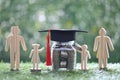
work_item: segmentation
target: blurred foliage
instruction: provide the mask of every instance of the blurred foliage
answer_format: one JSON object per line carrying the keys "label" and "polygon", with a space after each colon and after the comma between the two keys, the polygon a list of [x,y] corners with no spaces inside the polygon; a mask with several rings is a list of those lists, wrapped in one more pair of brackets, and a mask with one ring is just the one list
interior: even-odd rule
{"label": "blurred foliage", "polygon": [[[112,62],[119,62],[120,60],[119,51],[120,47],[119,43],[120,39],[120,13],[120,0],[0,0],[0,60],[5,61],[9,61],[9,52],[4,52],[5,38],[8,34],[10,31],[11,26],[17,25],[20,27],[21,31],[21,35],[23,35],[25,39],[28,48],[27,52],[23,52],[22,48],[21,51],[21,60],[26,61],[30,61],[28,57],[29,54],[31,49],[32,49],[31,44],[34,43],[40,43],[41,47],[45,46],[45,37],[46,33],[38,33],[38,30],[49,29],[53,28],[56,29],[77,29],[86,30],[90,33],[87,34],[83,33],[77,33],[76,36],[76,42],[77,42],[82,45],[83,44],[87,44],[91,53],[92,57],[91,62],[93,61],[97,61],[96,56],[95,58],[96,54],[93,51],[94,38],[98,35],[99,35],[98,32],[101,27],[104,27],[107,31],[107,36],[108,34],[111,38],[115,48],[115,52],[110,52],[110,57],[109,61]],[[45,61],[45,51],[39,55],[42,55],[40,56],[42,61]],[[78,58],[78,62],[80,58],[80,56],[79,55]]]}

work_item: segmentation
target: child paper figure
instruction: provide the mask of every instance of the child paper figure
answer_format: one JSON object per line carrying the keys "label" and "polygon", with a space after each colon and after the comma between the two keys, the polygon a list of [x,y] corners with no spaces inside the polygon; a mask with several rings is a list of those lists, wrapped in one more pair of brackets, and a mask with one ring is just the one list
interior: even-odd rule
{"label": "child paper figure", "polygon": [[91,59],[91,58],[90,54],[88,50],[88,46],[85,44],[81,46],[82,51],[81,52],[81,70],[87,70],[86,65],[87,67],[87,62],[88,58]]}
{"label": "child paper figure", "polygon": [[6,40],[5,51],[7,52],[10,47],[10,63],[11,71],[15,71],[14,70],[16,64],[16,70],[19,70],[20,58],[20,44],[21,44],[24,51],[26,51],[27,50],[24,39],[21,35],[18,34],[19,32],[20,31],[18,26],[15,26],[11,27],[11,32],[8,36]]}
{"label": "child paper figure", "polygon": [[31,51],[30,56],[29,54],[29,58],[32,58],[31,61],[33,64],[33,70],[38,70],[38,66],[40,62],[40,60],[39,53],[44,50],[44,47],[40,49],[39,50],[40,44],[32,44],[33,48]]}
{"label": "child paper figure", "polygon": [[108,47],[109,46],[111,51],[115,50],[114,49],[111,39],[107,36],[106,35],[106,30],[103,28],[101,28],[99,32],[99,37],[98,35],[95,39],[94,47],[93,51],[96,52],[97,50],[97,56],[96,56],[98,59],[99,67],[100,71],[102,69],[107,69],[107,64],[109,56]]}

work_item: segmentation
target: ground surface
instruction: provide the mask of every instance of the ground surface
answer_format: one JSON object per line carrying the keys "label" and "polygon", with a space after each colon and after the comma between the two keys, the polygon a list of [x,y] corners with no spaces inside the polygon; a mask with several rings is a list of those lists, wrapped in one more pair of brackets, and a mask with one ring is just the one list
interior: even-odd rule
{"label": "ground surface", "polygon": [[48,68],[43,65],[45,64],[40,64],[40,67],[43,69],[42,72],[38,73],[31,73],[30,70],[31,66],[32,68],[32,64],[30,63],[21,63],[20,67],[20,71],[15,71],[11,72],[9,69],[10,66],[9,63],[0,63],[0,80],[120,80],[120,64],[116,63],[118,64],[110,64],[109,62],[108,66],[108,70],[106,71],[101,71],[103,70],[99,71],[98,69],[98,65],[95,63],[89,63],[88,65],[88,69],[89,67],[88,71],[84,71],[86,72],[79,70],[80,64],[77,64],[77,68],[76,66],[77,69],[73,71],[56,71],[58,72],[49,71],[46,69]]}

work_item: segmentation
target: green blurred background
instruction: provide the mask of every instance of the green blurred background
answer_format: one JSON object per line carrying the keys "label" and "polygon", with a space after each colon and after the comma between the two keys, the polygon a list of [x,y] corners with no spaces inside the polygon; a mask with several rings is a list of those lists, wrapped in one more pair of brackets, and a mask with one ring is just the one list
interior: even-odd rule
{"label": "green blurred background", "polygon": [[[115,63],[120,61],[120,43],[119,45],[120,37],[120,0],[0,0],[0,61],[7,62],[9,62],[9,52],[4,52],[4,48],[6,37],[10,32],[11,25],[12,26],[17,25],[20,27],[21,31],[21,35],[23,35],[25,39],[28,50],[25,53],[21,48],[21,61],[26,62],[31,60],[28,57],[31,50],[32,49],[31,44],[34,43],[40,43],[41,47],[45,47],[45,39],[46,33],[41,33],[37,32],[40,30],[47,29],[77,29],[86,30],[89,32],[87,33],[77,33],[76,36],[76,42],[80,44],[80,45],[85,44],[87,44],[89,48],[92,58],[89,62],[97,62],[96,55],[97,54],[93,52],[93,48],[94,40],[97,35],[99,35],[98,32],[101,27],[104,27],[107,31],[107,35],[109,35],[114,45],[115,49],[113,52],[110,52],[110,57],[109,62],[111,62]],[[40,55],[42,61],[44,62],[45,60],[45,51],[43,51]],[[77,55],[78,62],[80,62],[80,54]]]}

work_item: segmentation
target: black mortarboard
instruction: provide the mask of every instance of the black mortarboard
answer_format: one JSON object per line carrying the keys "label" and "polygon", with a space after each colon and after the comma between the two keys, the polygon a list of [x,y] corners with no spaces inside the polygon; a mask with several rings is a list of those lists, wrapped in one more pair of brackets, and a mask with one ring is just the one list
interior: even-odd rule
{"label": "black mortarboard", "polygon": [[87,33],[87,31],[77,30],[66,30],[60,29],[62,30],[41,30],[38,32],[46,32],[50,31],[51,40],[53,41],[62,42],[74,41],[75,39],[75,33],[78,32],[83,32]]}

